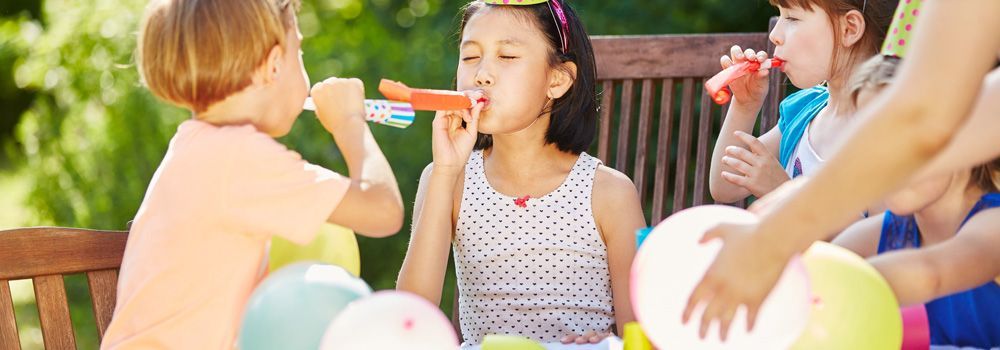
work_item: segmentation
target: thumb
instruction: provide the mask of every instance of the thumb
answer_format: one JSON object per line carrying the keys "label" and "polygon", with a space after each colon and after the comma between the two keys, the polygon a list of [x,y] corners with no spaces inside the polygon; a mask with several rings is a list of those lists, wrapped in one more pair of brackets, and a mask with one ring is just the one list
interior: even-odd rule
{"label": "thumb", "polygon": [[721,228],[725,227],[722,225],[718,225],[707,231],[699,240],[698,244],[704,244],[716,239],[724,239],[725,231]]}

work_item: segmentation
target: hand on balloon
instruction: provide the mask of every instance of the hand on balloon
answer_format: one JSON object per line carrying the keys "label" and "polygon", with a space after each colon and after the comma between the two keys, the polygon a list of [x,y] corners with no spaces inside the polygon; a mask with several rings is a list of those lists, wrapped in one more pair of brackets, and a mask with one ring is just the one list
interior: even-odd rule
{"label": "hand on balloon", "polygon": [[725,341],[731,324],[738,307],[742,305],[747,309],[747,331],[752,330],[761,304],[774,287],[793,253],[793,249],[784,249],[784,244],[768,241],[758,234],[760,228],[758,224],[744,225],[722,224],[706,232],[700,242],[704,243],[717,238],[723,240],[723,245],[716,258],[690,296],[681,320],[686,323],[690,320],[695,307],[701,303],[707,303],[702,316],[699,336],[704,338],[712,321],[716,320],[720,321],[720,339]]}
{"label": "hand on balloon", "polygon": [[561,341],[564,344],[595,344],[599,343],[609,336],[609,333],[605,333],[592,331],[589,331],[582,335],[568,335],[562,338]]}

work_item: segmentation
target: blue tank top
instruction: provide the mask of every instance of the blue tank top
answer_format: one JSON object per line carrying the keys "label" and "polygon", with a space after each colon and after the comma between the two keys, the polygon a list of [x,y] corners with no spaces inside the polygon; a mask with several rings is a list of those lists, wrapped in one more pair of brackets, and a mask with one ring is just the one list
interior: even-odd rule
{"label": "blue tank top", "polygon": [[[993,280],[976,288],[939,298],[925,304],[928,315],[931,345],[939,345],[988,349],[1000,347],[1000,286]],[[921,247],[921,241],[919,229],[913,216],[899,216],[886,211],[878,249],[879,254],[894,250]],[[1000,193],[986,193],[975,205],[962,223],[963,226],[972,216],[985,209],[1000,207]]]}

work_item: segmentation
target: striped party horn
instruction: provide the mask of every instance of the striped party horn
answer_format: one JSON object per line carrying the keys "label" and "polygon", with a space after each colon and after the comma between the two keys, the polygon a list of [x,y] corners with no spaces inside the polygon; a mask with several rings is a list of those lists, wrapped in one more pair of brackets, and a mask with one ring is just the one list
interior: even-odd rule
{"label": "striped party horn", "polygon": [[[414,122],[415,114],[413,107],[410,103],[376,99],[366,99],[364,102],[366,114],[365,119],[371,122],[401,128],[406,128]],[[306,110],[315,111],[316,108],[312,97],[308,97],[302,108]]]}

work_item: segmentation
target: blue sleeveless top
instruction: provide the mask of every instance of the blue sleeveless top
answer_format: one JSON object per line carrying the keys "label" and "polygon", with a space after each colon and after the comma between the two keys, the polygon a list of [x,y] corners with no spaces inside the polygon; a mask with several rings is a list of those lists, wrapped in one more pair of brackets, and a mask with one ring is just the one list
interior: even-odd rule
{"label": "blue sleeveless top", "polygon": [[[942,297],[925,304],[929,322],[931,344],[962,347],[973,347],[985,349],[1000,347],[1000,286],[993,280],[976,288]],[[919,229],[913,216],[899,216],[886,211],[878,249],[879,254],[893,250],[921,247],[921,241]],[[976,204],[962,223],[963,226],[972,216],[985,209],[1000,207],[1000,193],[986,193]]]}
{"label": "blue sleeveless top", "polygon": [[778,159],[783,169],[786,168],[809,124],[828,103],[829,99],[828,89],[824,86],[816,86],[811,88],[802,90],[788,96],[779,104],[779,114],[778,127],[782,134],[779,144],[779,150]]}

